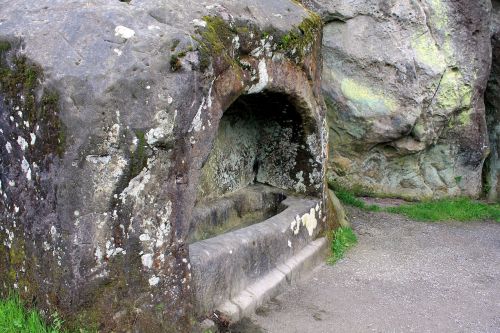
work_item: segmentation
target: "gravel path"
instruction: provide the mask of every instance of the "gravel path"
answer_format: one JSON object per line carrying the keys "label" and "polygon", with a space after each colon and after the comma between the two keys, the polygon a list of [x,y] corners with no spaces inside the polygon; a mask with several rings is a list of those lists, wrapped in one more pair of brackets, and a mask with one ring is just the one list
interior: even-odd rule
{"label": "gravel path", "polygon": [[230,331],[235,332],[305,333],[335,332],[500,332],[500,224],[492,222],[462,223],[458,222],[436,223],[415,222],[393,214],[366,212],[351,208],[349,216],[359,239],[358,245],[347,253],[346,257],[333,266],[321,266],[305,281],[258,310],[254,316]]}

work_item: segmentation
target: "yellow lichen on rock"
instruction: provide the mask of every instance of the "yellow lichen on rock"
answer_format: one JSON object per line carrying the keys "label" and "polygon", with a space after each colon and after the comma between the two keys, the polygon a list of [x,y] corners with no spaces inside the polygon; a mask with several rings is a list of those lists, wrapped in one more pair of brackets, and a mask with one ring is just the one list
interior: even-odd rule
{"label": "yellow lichen on rock", "polygon": [[366,113],[381,114],[379,113],[385,114],[394,112],[398,108],[396,101],[392,98],[387,96],[382,92],[378,92],[371,88],[363,85],[352,79],[347,78],[342,80],[341,85],[341,90],[344,96],[358,107],[358,111],[366,115]]}
{"label": "yellow lichen on rock", "polygon": [[418,63],[435,71],[436,72],[440,72],[444,71],[446,67],[446,63],[445,58],[437,46],[436,43],[428,33],[426,33],[421,35],[414,37],[411,43],[411,46],[415,53],[415,59]]}
{"label": "yellow lichen on rock", "polygon": [[437,106],[447,112],[452,112],[458,109],[470,108],[472,96],[472,89],[470,85],[466,83],[460,71],[453,69],[445,72],[441,80],[439,90],[436,96]]}

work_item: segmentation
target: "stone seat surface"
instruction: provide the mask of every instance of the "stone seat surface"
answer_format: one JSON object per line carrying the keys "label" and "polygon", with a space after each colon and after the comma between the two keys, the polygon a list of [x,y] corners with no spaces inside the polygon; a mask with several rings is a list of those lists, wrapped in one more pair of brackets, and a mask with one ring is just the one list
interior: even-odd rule
{"label": "stone seat surface", "polygon": [[239,190],[235,192],[216,199],[198,203],[195,207],[191,221],[189,235],[188,239],[190,243],[213,237],[217,235],[251,225],[262,221],[282,211],[287,207],[281,203],[287,197],[282,189],[262,184],[255,184]]}

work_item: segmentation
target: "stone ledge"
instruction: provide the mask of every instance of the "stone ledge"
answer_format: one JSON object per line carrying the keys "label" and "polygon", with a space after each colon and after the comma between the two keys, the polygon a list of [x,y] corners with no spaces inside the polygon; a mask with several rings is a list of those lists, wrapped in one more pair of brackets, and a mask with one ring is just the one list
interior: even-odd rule
{"label": "stone ledge", "polygon": [[322,263],[329,249],[329,243],[326,237],[315,240],[309,244],[301,251],[288,260],[271,271],[261,279],[248,287],[239,294],[219,306],[218,310],[226,316],[232,322],[236,322],[247,316],[251,315],[257,308],[275,296],[281,293],[286,287],[294,284],[301,280],[305,279],[312,272],[313,268]]}
{"label": "stone ledge", "polygon": [[[244,290],[269,274],[279,266],[300,253],[314,241],[322,230],[321,213],[319,202],[315,200],[289,197],[283,202],[287,207],[284,211],[260,223],[219,235],[212,238],[191,244],[189,248],[191,261],[196,300],[196,313],[201,316],[209,315],[222,304],[240,294]],[[292,260],[287,264],[292,269],[296,263]],[[287,273],[288,268],[281,268]]]}

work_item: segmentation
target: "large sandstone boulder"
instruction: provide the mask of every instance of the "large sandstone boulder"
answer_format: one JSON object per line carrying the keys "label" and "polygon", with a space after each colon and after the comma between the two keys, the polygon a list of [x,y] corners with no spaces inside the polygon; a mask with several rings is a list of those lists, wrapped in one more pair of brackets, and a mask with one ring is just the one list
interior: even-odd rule
{"label": "large sandstone boulder", "polygon": [[491,24],[493,57],[492,62],[492,68],[485,97],[486,101],[487,121],[489,133],[491,152],[486,162],[484,175],[485,191],[489,200],[496,201],[500,200],[500,122],[500,1],[493,1],[493,10]]}
{"label": "large sandstone boulder", "polygon": [[481,174],[484,160],[489,152],[483,98],[490,66],[489,20],[491,6],[488,0],[472,1],[425,0],[421,1],[401,0],[397,1],[377,0],[364,1],[348,0],[318,1],[304,1],[308,6],[321,14],[325,23],[323,46],[324,67],[323,74],[323,89],[327,106],[330,130],[331,177],[346,187],[386,196],[391,195],[415,199],[431,197],[466,195],[479,196],[482,186]]}
{"label": "large sandstone boulder", "polygon": [[[61,313],[68,322],[87,327],[96,323],[102,331],[187,332],[193,320],[192,304],[191,269],[187,243],[192,211],[199,194],[206,192],[218,196],[238,189],[255,180],[297,193],[307,194],[325,200],[326,122],[319,81],[320,73],[321,20],[294,2],[286,0],[219,1],[215,3],[193,1],[140,0],[124,1],[13,0],[0,6],[0,178],[0,290],[3,295],[12,287],[39,307]],[[266,123],[269,142],[254,142],[246,149],[244,137],[233,136],[215,145],[225,164],[212,163],[221,170],[202,170],[211,151],[223,112],[241,95],[259,97],[253,101],[268,101],[277,96],[296,112],[288,121],[274,108],[274,118]],[[258,149],[264,149],[267,157],[256,163]],[[316,215],[326,208],[325,204],[316,207]],[[322,228],[321,221],[310,228]]]}

